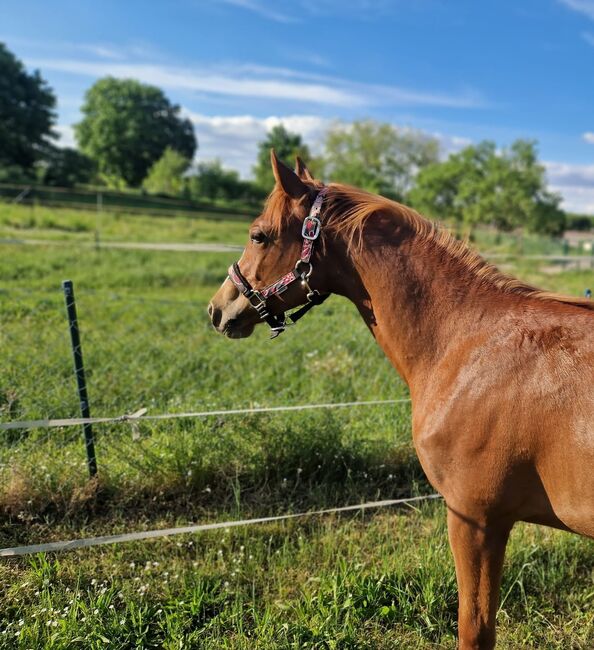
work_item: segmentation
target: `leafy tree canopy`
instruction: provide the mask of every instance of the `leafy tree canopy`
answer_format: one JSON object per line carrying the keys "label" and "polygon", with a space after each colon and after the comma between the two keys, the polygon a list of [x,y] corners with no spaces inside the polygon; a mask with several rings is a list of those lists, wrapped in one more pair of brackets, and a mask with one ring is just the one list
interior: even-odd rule
{"label": "leafy tree canopy", "polygon": [[525,227],[530,231],[553,235],[561,234],[565,226],[565,214],[559,207],[561,197],[547,190],[544,167],[538,162],[536,146],[532,141],[517,140],[507,149],[498,152],[494,143],[486,142],[467,147],[458,153],[451,155],[446,161],[428,166],[419,173],[415,187],[410,194],[410,201],[421,211],[437,219],[452,219],[470,226],[479,223],[491,224],[503,230]]}
{"label": "leafy tree canopy", "polygon": [[253,183],[241,180],[238,173],[234,170],[224,169],[219,160],[199,163],[196,167],[195,172],[189,178],[189,189],[191,197],[198,200],[208,199],[213,200],[219,199],[253,201],[261,201],[266,195],[266,191]]}
{"label": "leafy tree canopy", "polygon": [[37,177],[40,182],[49,185],[65,187],[72,187],[78,184],[92,183],[95,179],[97,169],[94,161],[75,149],[51,147],[46,150],[44,158],[37,166]]}
{"label": "leafy tree canopy", "polygon": [[372,120],[361,120],[351,124],[337,123],[327,133],[323,158],[325,175],[335,181],[352,185],[402,201],[411,187],[416,173],[424,167],[438,160],[439,146],[437,140],[417,131],[406,129],[397,129],[387,123],[379,123]]}
{"label": "leafy tree canopy", "polygon": [[179,195],[183,189],[184,181],[183,177],[190,164],[190,160],[170,147],[167,147],[160,159],[152,165],[147,176],[143,182],[143,186],[148,192],[156,194],[167,194],[173,196]]}
{"label": "leafy tree canopy", "polygon": [[28,74],[22,63],[0,42],[0,167],[15,169],[30,170],[36,161],[42,157],[50,139],[54,136],[51,129],[55,121],[55,96],[50,88],[37,71]]}
{"label": "leafy tree canopy", "polygon": [[267,135],[266,139],[258,144],[258,155],[256,164],[253,168],[256,184],[268,192],[272,190],[275,182],[270,162],[270,149],[273,147],[279,159],[292,167],[297,155],[307,162],[311,159],[310,153],[308,148],[302,141],[301,135],[287,131],[284,126],[281,124],[272,128]]}
{"label": "leafy tree canopy", "polygon": [[192,125],[188,119],[180,118],[180,106],[172,105],[160,89],[131,79],[122,80],[108,77],[99,80],[87,91],[82,109],[83,119],[75,128],[76,137],[83,152],[95,160],[101,173],[113,184],[125,183],[132,186],[138,186],[146,176],[149,169],[163,154],[168,146],[189,160],[193,157],[197,144]]}

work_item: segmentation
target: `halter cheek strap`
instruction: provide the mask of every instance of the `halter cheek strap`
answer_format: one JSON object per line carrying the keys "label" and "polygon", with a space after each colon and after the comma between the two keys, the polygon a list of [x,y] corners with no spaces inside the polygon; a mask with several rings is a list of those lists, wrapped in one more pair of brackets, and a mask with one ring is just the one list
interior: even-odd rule
{"label": "halter cheek strap", "polygon": [[284,331],[287,325],[285,312],[275,315],[271,315],[268,310],[267,301],[270,297],[283,293],[294,282],[299,280],[306,291],[307,303],[288,316],[292,323],[296,322],[316,304],[320,304],[331,294],[321,294],[309,286],[309,279],[313,270],[313,266],[311,262],[315,242],[319,237],[321,230],[320,214],[324,198],[328,189],[324,187],[318,193],[308,215],[305,219],[302,228],[302,245],[300,257],[292,270],[271,284],[260,290],[255,290],[242,273],[236,261],[228,270],[228,277],[240,291],[250,302],[262,320],[267,322],[272,331],[271,338],[274,338]]}

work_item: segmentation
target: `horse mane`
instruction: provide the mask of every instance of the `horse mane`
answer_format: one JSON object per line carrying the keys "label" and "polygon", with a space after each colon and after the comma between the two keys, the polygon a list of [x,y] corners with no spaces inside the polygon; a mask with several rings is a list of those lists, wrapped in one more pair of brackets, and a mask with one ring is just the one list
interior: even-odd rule
{"label": "horse mane", "polygon": [[[394,220],[395,226],[403,224],[414,233],[415,240],[428,250],[437,250],[446,258],[456,262],[482,285],[494,288],[505,294],[521,296],[542,301],[563,303],[594,311],[594,301],[545,291],[503,273],[495,266],[487,261],[464,241],[458,240],[438,224],[424,217],[415,210],[397,202],[348,185],[333,183],[328,185],[329,190],[326,205],[322,211],[323,231],[344,235],[350,251],[354,252],[362,246],[364,226],[375,215],[380,214]],[[264,213],[278,231],[292,215],[304,217],[306,212],[304,204],[306,197],[296,204],[281,190],[274,190],[267,200]],[[322,186],[320,182],[309,183],[313,190],[318,191]]]}

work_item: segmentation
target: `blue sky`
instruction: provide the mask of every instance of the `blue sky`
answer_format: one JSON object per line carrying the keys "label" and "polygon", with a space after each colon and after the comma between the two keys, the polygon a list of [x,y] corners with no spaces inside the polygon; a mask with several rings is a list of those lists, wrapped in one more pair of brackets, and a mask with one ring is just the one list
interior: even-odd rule
{"label": "blue sky", "polygon": [[333,121],[370,117],[434,134],[442,143],[444,153],[483,139],[493,139],[502,147],[519,137],[537,139],[552,187],[562,193],[567,208],[594,213],[594,0],[277,0],[170,0],[166,2],[59,0],[48,2],[24,0],[0,3],[0,38],[30,68],[38,68],[56,91],[59,104],[59,129],[64,143],[72,143],[71,124],[77,121],[84,91],[100,76],[132,77],[160,86],[193,120],[199,142],[198,159],[218,158],[247,177],[256,154],[256,145],[269,127],[280,122],[300,133],[315,152],[320,146],[325,128]]}

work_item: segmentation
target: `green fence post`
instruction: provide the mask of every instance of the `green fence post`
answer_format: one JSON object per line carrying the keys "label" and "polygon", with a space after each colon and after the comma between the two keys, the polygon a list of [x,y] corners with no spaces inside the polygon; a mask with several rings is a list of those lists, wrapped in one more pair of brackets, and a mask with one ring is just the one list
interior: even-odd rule
{"label": "green fence post", "polygon": [[[72,281],[67,280],[62,282],[62,286],[64,293],[70,332],[73,355],[75,374],[77,383],[81,414],[82,418],[90,418],[90,408],[89,404],[84,369],[83,358],[80,338],[73,285]],[[93,478],[97,473],[97,464],[92,427],[90,423],[83,423],[83,429],[87,458],[87,463],[90,477]]]}

